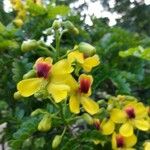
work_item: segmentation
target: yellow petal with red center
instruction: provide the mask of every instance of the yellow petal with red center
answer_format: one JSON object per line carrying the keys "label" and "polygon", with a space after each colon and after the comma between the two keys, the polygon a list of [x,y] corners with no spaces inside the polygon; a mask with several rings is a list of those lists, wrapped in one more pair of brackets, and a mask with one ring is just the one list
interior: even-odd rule
{"label": "yellow petal with red center", "polygon": [[139,120],[134,120],[134,126],[140,130],[145,131],[149,130],[149,122],[147,120],[141,119]]}
{"label": "yellow petal with red center", "polygon": [[74,52],[70,52],[68,55],[68,61],[71,63],[75,61],[76,61],[81,64],[85,63],[84,62],[84,58],[83,53],[82,53],[78,51],[72,51]]}
{"label": "yellow petal with red center", "polygon": [[109,135],[113,133],[115,128],[115,124],[110,120],[109,120],[105,122],[102,122],[101,126],[102,130],[102,133],[105,135]]}
{"label": "yellow petal with red center", "polygon": [[78,96],[72,95],[70,98],[69,103],[70,111],[73,113],[78,114],[80,111],[80,103],[78,98],[76,97]]}
{"label": "yellow petal with red center", "polygon": [[39,91],[42,85],[42,82],[45,80],[42,78],[29,78],[31,79],[27,79],[20,81],[17,85],[17,89],[22,96],[27,97],[31,96],[32,95],[38,91]]}
{"label": "yellow petal with red center", "polygon": [[112,110],[110,115],[112,116],[110,116],[113,122],[114,121],[116,123],[124,123],[125,122],[127,118],[126,117],[126,113],[122,110],[116,108],[112,109]]}
{"label": "yellow petal with red center", "polygon": [[85,94],[86,98],[87,97],[91,95],[91,86],[93,81],[93,77],[91,75],[81,74],[79,78],[79,83],[81,92],[80,90],[80,92]]}
{"label": "yellow petal with red center", "polygon": [[83,66],[82,64],[83,69],[87,72],[90,72],[91,71],[93,67],[95,67],[100,64],[99,58],[98,55],[94,55],[94,56],[86,58],[84,61]]}
{"label": "yellow petal with red center", "polygon": [[122,135],[126,137],[128,137],[132,135],[133,135],[133,127],[131,123],[127,122],[122,125],[121,126],[119,130],[119,131],[121,134]]}
{"label": "yellow petal with red center", "polygon": [[70,62],[66,59],[62,59],[64,60],[61,60],[56,63],[52,66],[52,74],[53,76],[58,75],[62,75],[60,74],[64,75],[62,74],[68,74],[72,72],[73,71],[73,67],[72,67]]}
{"label": "yellow petal with red center", "polygon": [[125,147],[130,148],[134,146],[137,142],[137,138],[134,134],[128,137],[124,137]]}
{"label": "yellow petal with red center", "polygon": [[51,94],[56,103],[58,103],[65,99],[66,98],[67,98],[68,93],[70,89],[70,87],[64,84],[56,84],[50,83],[47,87],[48,92]]}
{"label": "yellow petal with red center", "polygon": [[99,105],[93,100],[87,97],[81,97],[81,104],[82,104],[84,109],[90,114],[92,115],[98,113],[99,111]]}
{"label": "yellow petal with red center", "polygon": [[37,59],[34,65],[34,67],[39,63],[43,63],[52,64],[53,60],[51,57],[45,57],[47,58],[41,57]]}
{"label": "yellow petal with red center", "polygon": [[85,79],[89,80],[92,85],[93,81],[93,77],[91,75],[81,74],[79,78],[79,81],[83,79]]}
{"label": "yellow petal with red center", "polygon": [[112,149],[114,150],[118,149],[117,148],[116,135],[115,131],[112,136],[112,140],[111,141],[112,145]]}

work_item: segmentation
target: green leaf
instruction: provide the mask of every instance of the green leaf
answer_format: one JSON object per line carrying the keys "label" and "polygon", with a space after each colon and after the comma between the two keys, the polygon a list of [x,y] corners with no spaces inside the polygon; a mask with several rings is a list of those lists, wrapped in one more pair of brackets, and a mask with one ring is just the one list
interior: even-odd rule
{"label": "green leaf", "polygon": [[13,149],[18,150],[20,150],[20,148],[25,140],[31,136],[37,129],[38,123],[39,123],[39,119],[37,118],[32,118],[34,117],[30,118],[26,120],[24,120],[20,127],[18,131],[16,131],[13,135],[13,140],[10,141],[10,145]]}
{"label": "green leaf", "polygon": [[70,10],[71,9],[67,6],[63,5],[58,5],[54,7],[50,5],[47,7],[48,11],[48,17],[50,18],[54,18],[58,15],[64,16],[68,14]]}
{"label": "green leaf", "polygon": [[130,94],[131,93],[130,84],[129,84],[124,76],[115,70],[111,72],[110,77],[110,78],[113,83],[117,88],[117,93],[122,94]]}
{"label": "green leaf", "polygon": [[119,56],[123,57],[124,59],[124,57],[133,56],[144,59],[149,60],[150,60],[150,48],[146,48],[144,49],[143,47],[139,46],[137,47],[131,48],[125,51],[121,51],[119,52]]}
{"label": "green leaf", "polygon": [[32,67],[32,63],[28,63],[28,59],[24,59],[20,60],[15,59],[13,63],[13,69],[12,67],[13,76],[13,80],[16,82],[20,81],[25,73],[27,73],[27,71],[29,71]]}

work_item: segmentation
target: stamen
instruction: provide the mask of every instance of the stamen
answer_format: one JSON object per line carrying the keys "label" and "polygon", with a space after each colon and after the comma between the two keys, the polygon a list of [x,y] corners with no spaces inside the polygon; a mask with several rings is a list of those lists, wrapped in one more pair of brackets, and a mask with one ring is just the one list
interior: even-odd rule
{"label": "stamen", "polygon": [[49,64],[44,62],[41,62],[37,64],[36,67],[37,72],[37,76],[40,77],[48,78],[48,76],[52,67],[53,66]]}
{"label": "stamen", "polygon": [[117,135],[116,138],[117,147],[119,148],[123,148],[124,144],[124,140],[123,136],[119,135]]}
{"label": "stamen", "polygon": [[130,119],[135,118],[135,114],[134,109],[135,108],[129,107],[125,109],[125,111]]}
{"label": "stamen", "polygon": [[91,85],[91,82],[89,78],[81,78],[80,81],[80,92],[83,93],[88,93],[89,90]]}

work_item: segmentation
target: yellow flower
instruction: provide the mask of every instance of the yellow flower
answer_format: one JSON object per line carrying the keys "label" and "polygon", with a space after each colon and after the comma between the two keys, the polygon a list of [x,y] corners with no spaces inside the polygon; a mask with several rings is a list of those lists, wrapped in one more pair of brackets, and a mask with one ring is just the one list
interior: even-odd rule
{"label": "yellow flower", "polygon": [[94,122],[93,120],[94,124],[93,122],[94,125],[98,131],[99,130],[101,132],[103,133],[101,134],[108,135],[109,135],[113,133],[115,129],[115,125],[113,121],[110,119],[104,119],[101,121],[98,119],[94,119]]}
{"label": "yellow flower", "polygon": [[82,53],[77,50],[75,51],[74,51],[68,54],[68,58],[69,62],[73,62],[76,61],[81,65],[84,70],[84,71],[89,72],[91,71],[93,67],[95,67],[100,64],[99,58],[98,55],[95,55],[91,57],[84,56],[84,53]]}
{"label": "yellow flower", "polygon": [[111,120],[116,123],[122,124],[119,131],[123,136],[128,137],[134,134],[133,133],[134,128],[138,128],[139,130],[146,131],[149,129],[149,124],[147,120],[145,118],[147,115],[146,109],[142,103],[140,102],[134,102],[136,101],[128,103],[127,103],[122,110],[121,110],[117,108],[112,109],[111,114]]}
{"label": "yellow flower", "polygon": [[70,111],[76,114],[78,114],[80,111],[80,104],[82,105],[86,112],[87,112],[92,115],[97,113],[99,111],[99,107],[97,103],[93,100],[90,98],[89,97],[91,94],[91,87],[93,79],[92,76],[83,74],[81,75],[80,75],[79,79],[79,83],[78,83],[72,78],[73,79],[69,78],[68,79],[67,81],[70,87],[71,87],[70,98],[69,103]]}
{"label": "yellow flower", "polygon": [[116,134],[115,131],[112,136],[112,149],[115,150],[134,150],[132,147],[136,144],[137,140],[137,138],[134,134],[130,135],[132,136],[126,137],[120,134]]}
{"label": "yellow flower", "polygon": [[69,86],[65,84],[63,80],[73,71],[73,69],[67,59],[65,59],[61,60],[53,65],[52,64],[52,60],[50,57],[46,58],[45,59],[41,57],[36,62],[34,66],[34,68],[36,71],[36,77],[28,79],[25,79],[21,81],[17,84],[17,88],[20,94],[25,97],[28,97],[34,94],[44,88],[48,91],[49,95],[50,93],[54,99],[57,103],[61,101],[67,97],[67,94],[70,89],[70,87]]}

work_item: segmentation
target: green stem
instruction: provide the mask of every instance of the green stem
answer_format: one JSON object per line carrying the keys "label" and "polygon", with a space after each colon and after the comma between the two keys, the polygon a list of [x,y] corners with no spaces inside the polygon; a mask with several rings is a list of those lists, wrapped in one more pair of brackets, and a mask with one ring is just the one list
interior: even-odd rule
{"label": "green stem", "polygon": [[60,113],[61,117],[65,124],[67,124],[66,120],[64,116],[63,110],[63,106],[61,102],[60,104]]}
{"label": "green stem", "polygon": [[57,56],[59,60],[60,52],[60,44],[59,31],[57,30],[55,32],[56,44]]}
{"label": "green stem", "polygon": [[55,52],[56,50],[50,43],[49,47]]}
{"label": "green stem", "polygon": [[48,97],[52,103],[56,108],[59,108],[59,106],[53,101],[51,97]]}
{"label": "green stem", "polygon": [[63,137],[66,131],[67,127],[65,127],[61,135]]}

